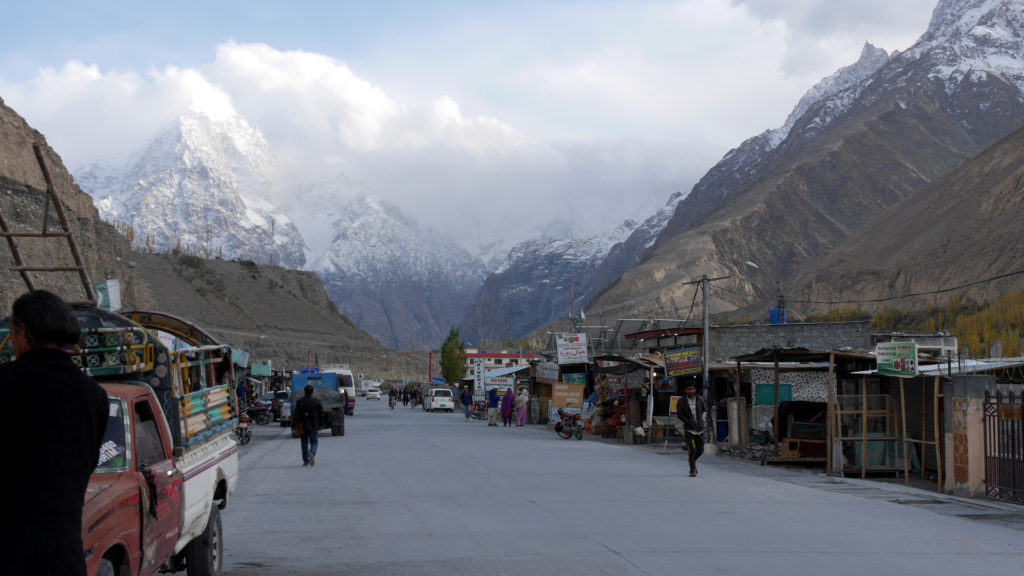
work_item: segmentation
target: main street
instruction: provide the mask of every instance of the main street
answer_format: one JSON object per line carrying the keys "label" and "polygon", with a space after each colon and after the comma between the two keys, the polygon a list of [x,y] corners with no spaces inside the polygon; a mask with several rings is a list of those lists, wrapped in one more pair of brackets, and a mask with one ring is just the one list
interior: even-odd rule
{"label": "main street", "polygon": [[793,574],[1019,574],[1024,568],[1024,508],[937,495],[893,484],[823,477],[815,473],[766,467],[708,456],[702,459],[698,478],[688,478],[684,452],[593,441],[562,440],[546,427],[489,427],[482,421],[465,422],[461,414],[435,414],[360,398],[343,437],[322,436],[315,467],[302,467],[298,440],[276,424],[255,427],[253,441],[242,449],[240,485],[223,516],[225,539],[225,574],[237,576],[356,574],[377,575],[530,575]]}

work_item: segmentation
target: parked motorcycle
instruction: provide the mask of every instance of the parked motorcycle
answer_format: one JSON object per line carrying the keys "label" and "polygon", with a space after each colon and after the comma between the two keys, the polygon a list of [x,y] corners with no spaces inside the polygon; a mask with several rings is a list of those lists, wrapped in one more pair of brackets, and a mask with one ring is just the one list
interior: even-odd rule
{"label": "parked motorcycle", "polygon": [[487,417],[487,405],[485,401],[475,401],[473,405],[472,412],[472,418],[480,420],[485,420]]}
{"label": "parked motorcycle", "polygon": [[240,445],[245,445],[250,442],[251,438],[250,422],[250,418],[248,414],[248,409],[242,409],[239,414],[239,422],[235,431],[238,441]]}
{"label": "parked motorcycle", "polygon": [[247,409],[250,417],[254,422],[260,425],[265,425],[270,423],[273,419],[273,415],[270,407],[257,404],[251,406]]}
{"label": "parked motorcycle", "polygon": [[577,440],[582,440],[584,427],[582,415],[578,413],[572,413],[566,412],[564,408],[567,408],[573,402],[569,402],[563,407],[558,408],[557,412],[559,419],[555,424],[555,430],[559,437],[564,439],[568,439],[574,435],[576,436]]}

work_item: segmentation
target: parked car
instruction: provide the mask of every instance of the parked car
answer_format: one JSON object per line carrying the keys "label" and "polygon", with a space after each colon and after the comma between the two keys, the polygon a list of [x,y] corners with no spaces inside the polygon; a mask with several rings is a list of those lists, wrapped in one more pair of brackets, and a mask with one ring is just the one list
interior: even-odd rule
{"label": "parked car", "polygon": [[289,390],[279,390],[272,393],[274,394],[271,406],[271,409],[274,419],[280,420],[282,417],[282,410],[283,406],[289,404],[291,395]]}
{"label": "parked car", "polygon": [[367,400],[380,400],[381,394],[380,390],[373,389],[366,391],[366,396]]}
{"label": "parked car", "polygon": [[443,388],[441,389],[431,389],[424,399],[424,410],[431,412],[438,410],[450,412],[454,412],[454,401],[452,391],[448,389]]}
{"label": "parked car", "polygon": [[292,413],[292,404],[290,400],[290,393],[288,398],[289,399],[283,402],[280,407],[279,420],[281,427],[287,427],[291,425]]}

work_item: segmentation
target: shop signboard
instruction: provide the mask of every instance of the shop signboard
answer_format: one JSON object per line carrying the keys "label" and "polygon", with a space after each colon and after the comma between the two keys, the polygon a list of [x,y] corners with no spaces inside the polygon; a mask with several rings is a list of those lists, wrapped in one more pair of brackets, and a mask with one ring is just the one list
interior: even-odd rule
{"label": "shop signboard", "polygon": [[259,364],[252,364],[250,367],[250,376],[271,376],[271,365],[266,363]]}
{"label": "shop signboard", "polygon": [[562,381],[564,382],[583,385],[586,381],[586,374],[581,372],[582,373],[564,373],[562,376]]}
{"label": "shop signboard", "polygon": [[917,353],[917,344],[913,342],[877,342],[876,350],[877,371],[879,375],[899,377],[913,377],[918,374]]}
{"label": "shop signboard", "polygon": [[558,381],[558,364],[554,363],[542,363],[537,365],[535,377],[536,381],[549,384],[553,384]]}
{"label": "shop signboard", "polygon": [[670,397],[669,410],[669,416],[677,416],[677,409],[678,403],[683,397],[674,395]]}
{"label": "shop signboard", "polygon": [[485,395],[490,389],[495,388],[499,395],[503,395],[507,389],[511,388],[514,392],[516,389],[516,384],[514,376],[505,376],[501,377],[485,377],[484,382]]}
{"label": "shop signboard", "polygon": [[700,374],[702,370],[700,355],[701,349],[698,347],[692,347],[666,352],[664,356],[666,368],[669,376],[682,376],[687,375]]}
{"label": "shop signboard", "polygon": [[474,398],[481,398],[485,395],[484,382],[484,369],[483,360],[479,358],[476,358],[473,363],[474,393]]}
{"label": "shop signboard", "polygon": [[551,406],[555,408],[567,406],[567,404],[573,409],[578,411],[582,407],[583,399],[584,386],[580,384],[564,383],[557,383],[552,386],[552,391]]}
{"label": "shop signboard", "polygon": [[555,338],[558,360],[558,364],[576,364],[587,363],[587,345],[585,333],[571,333],[569,334],[554,334]]}

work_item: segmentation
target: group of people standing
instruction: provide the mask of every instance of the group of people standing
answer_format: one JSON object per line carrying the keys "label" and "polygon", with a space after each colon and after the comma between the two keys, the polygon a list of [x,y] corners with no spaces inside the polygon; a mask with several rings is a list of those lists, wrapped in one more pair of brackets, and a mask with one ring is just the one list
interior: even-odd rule
{"label": "group of people standing", "polygon": [[[520,388],[518,396],[509,387],[501,397],[494,387],[489,390],[487,396],[487,404],[488,426],[497,426],[499,413],[504,427],[512,426],[514,421],[516,426],[525,426],[527,409],[529,402],[529,394],[526,388]],[[468,387],[464,387],[459,396],[459,401],[463,405],[466,422],[471,419],[471,409],[473,402],[473,397]]]}

